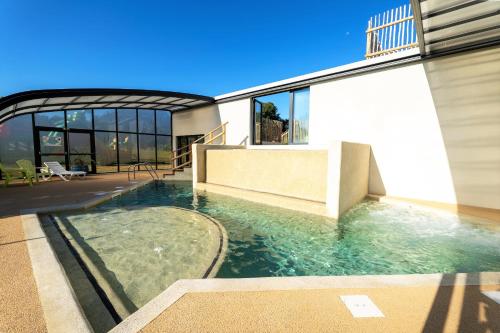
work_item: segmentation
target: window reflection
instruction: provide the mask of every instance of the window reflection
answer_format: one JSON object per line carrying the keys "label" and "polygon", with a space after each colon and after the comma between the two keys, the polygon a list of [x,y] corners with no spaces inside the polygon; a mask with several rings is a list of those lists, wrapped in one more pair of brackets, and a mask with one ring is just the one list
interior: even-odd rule
{"label": "window reflection", "polygon": [[289,124],[289,93],[280,93],[276,94],[259,97],[256,101],[259,105],[258,109],[260,112],[259,116],[260,120],[260,123],[256,123],[256,132],[259,132],[260,136],[260,144],[288,144],[289,138],[288,128]]}
{"label": "window reflection", "polygon": [[[119,160],[120,166],[127,166],[131,164],[138,163],[137,146],[137,134],[123,133],[118,133]],[[122,171],[126,170],[126,168],[123,170]]]}
{"label": "window reflection", "polygon": [[[254,99],[254,127],[253,140],[254,144],[273,144],[308,143],[309,113],[309,88],[302,89],[290,92],[286,92],[259,97]],[[289,103],[292,99],[294,104]]]}
{"label": "window reflection", "polygon": [[36,113],[35,116],[35,125],[37,126],[50,127],[65,128],[64,111],[55,111],[53,112],[48,112]]}
{"label": "window reflection", "polygon": [[116,130],[116,126],[115,109],[95,109],[94,112],[94,122],[95,130],[105,130],[114,131]]}
{"label": "window reflection", "polygon": [[5,167],[9,168],[16,167],[16,160],[25,159],[32,161],[34,164],[34,152],[33,141],[32,120],[31,115],[22,115],[8,120],[4,123],[0,123],[0,161]]}
{"label": "window reflection", "polygon": [[137,128],[136,109],[119,109],[117,110],[118,122],[118,131],[131,132],[137,132]]}
{"label": "window reflection", "polygon": [[92,110],[70,110],[72,111],[67,111],[67,127],[69,128],[80,129],[92,129]]}
{"label": "window reflection", "polygon": [[109,172],[114,172],[118,171],[117,164],[117,141],[115,133],[105,132],[95,132],[96,163],[96,168],[98,173]]}
{"label": "window reflection", "polygon": [[160,134],[171,135],[171,113],[168,111],[163,111],[157,110],[156,113],[156,128],[157,134]]}

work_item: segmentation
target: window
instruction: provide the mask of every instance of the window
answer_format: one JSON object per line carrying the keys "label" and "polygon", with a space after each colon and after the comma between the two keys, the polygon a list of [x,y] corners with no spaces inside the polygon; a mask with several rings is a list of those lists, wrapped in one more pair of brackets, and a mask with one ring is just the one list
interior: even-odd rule
{"label": "window", "polygon": [[292,128],[293,138],[293,143],[308,143],[309,116],[309,88],[298,90],[293,92],[293,124]]}
{"label": "window", "polygon": [[172,147],[171,136],[157,136],[157,161],[158,169],[163,169],[167,168],[171,166],[172,151]]}
{"label": "window", "polygon": [[[120,166],[127,166],[138,162],[137,147],[137,134],[123,133],[118,133],[119,160]],[[120,171],[126,171],[126,167],[124,169]]]}
{"label": "window", "polygon": [[139,130],[140,133],[145,133],[154,134],[155,132],[155,111],[153,110],[138,110]]}
{"label": "window", "polygon": [[136,113],[137,113],[136,109],[119,109],[117,110],[118,122],[118,131],[129,132],[137,132],[137,126]]}
{"label": "window", "polygon": [[17,167],[16,160],[25,159],[32,161],[34,164],[34,147],[33,142],[32,119],[32,115],[22,115],[8,120],[5,122],[0,124],[0,162],[7,168]]}
{"label": "window", "polygon": [[37,126],[50,127],[65,128],[64,111],[55,111],[53,112],[48,112],[36,113],[35,116],[35,125]]}
{"label": "window", "polygon": [[47,111],[33,114],[27,114],[14,117],[0,124],[0,163],[9,168],[16,167],[16,161],[20,159],[27,159],[41,166],[44,161],[58,161],[67,168],[83,167],[90,172],[104,173],[109,172],[127,171],[128,165],[139,162],[148,162],[160,169],[170,168],[172,155],[171,116],[171,111],[140,109],[79,109],[77,110],[67,110]]}
{"label": "window", "polygon": [[115,109],[95,109],[94,112],[94,122],[95,130],[99,130],[116,131],[116,126]]}
{"label": "window", "polygon": [[139,150],[140,162],[149,162],[153,164],[156,163],[155,144],[155,136],[153,135],[139,135]]}
{"label": "window", "polygon": [[157,134],[160,134],[171,135],[171,113],[168,111],[161,111],[157,110],[156,113],[156,128]]}
{"label": "window", "polygon": [[92,110],[70,110],[72,111],[67,111],[67,128],[80,129],[92,129]]}
{"label": "window", "polygon": [[116,133],[106,132],[95,132],[95,138],[96,160],[96,168],[98,173],[113,172],[118,171],[117,166],[117,146]]}
{"label": "window", "polygon": [[303,144],[308,142],[309,102],[309,88],[263,96],[254,99],[254,123],[253,140],[254,144]]}

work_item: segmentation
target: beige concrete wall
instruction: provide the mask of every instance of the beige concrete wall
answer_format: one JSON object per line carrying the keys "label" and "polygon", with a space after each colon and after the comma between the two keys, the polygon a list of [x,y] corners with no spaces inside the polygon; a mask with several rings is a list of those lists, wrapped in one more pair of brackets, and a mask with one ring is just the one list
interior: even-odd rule
{"label": "beige concrete wall", "polygon": [[334,140],[367,143],[372,147],[369,189],[371,193],[430,201],[500,209],[500,47],[449,56],[340,79],[311,86],[310,107],[310,145],[325,145]]}
{"label": "beige concrete wall", "polygon": [[206,153],[207,150],[213,150],[215,149],[220,150],[224,150],[228,149],[233,150],[240,149],[244,149],[244,146],[240,145],[233,145],[197,144],[192,144],[192,157],[194,162],[192,171],[193,173],[192,177],[193,181],[193,188],[197,188],[197,184],[206,182],[207,177],[206,166],[207,165],[206,158],[207,154]]}
{"label": "beige concrete wall", "polygon": [[328,153],[328,171],[327,200],[326,204],[330,216],[337,218],[365,198],[368,193],[368,185],[370,158],[370,149],[369,145],[344,142],[334,142],[329,146]]}
{"label": "beige concrete wall", "polygon": [[206,150],[206,183],[228,186],[315,201],[326,202],[327,150],[262,150],[252,149],[250,150]]}

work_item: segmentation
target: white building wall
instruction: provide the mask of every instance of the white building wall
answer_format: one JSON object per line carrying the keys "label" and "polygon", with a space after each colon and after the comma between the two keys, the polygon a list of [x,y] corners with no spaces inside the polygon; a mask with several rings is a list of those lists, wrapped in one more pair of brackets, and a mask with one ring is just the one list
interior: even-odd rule
{"label": "white building wall", "polygon": [[199,108],[188,111],[173,113],[173,144],[176,148],[176,137],[178,136],[202,134],[206,134],[223,123],[228,122],[227,126],[226,143],[230,145],[244,144],[248,143],[251,127],[250,98],[237,101],[213,105]]}
{"label": "white building wall", "polygon": [[[373,154],[369,192],[409,198],[418,198],[433,201],[456,203],[456,199],[445,149],[430,90],[422,64],[416,64],[311,86],[310,99],[310,144],[318,144],[336,140],[371,144]],[[378,167],[381,183],[374,167]]]}
{"label": "white building wall", "polygon": [[[500,209],[500,47],[488,49],[403,65],[315,84],[310,87],[310,107],[309,148],[325,147],[334,140],[371,144],[372,150],[369,192],[405,198]],[[174,114],[174,135],[204,134],[224,121],[229,121],[227,144],[239,144],[251,135],[251,100],[247,98],[192,111]],[[293,149],[297,146],[260,146],[255,149]],[[308,148],[301,144],[300,149]]]}

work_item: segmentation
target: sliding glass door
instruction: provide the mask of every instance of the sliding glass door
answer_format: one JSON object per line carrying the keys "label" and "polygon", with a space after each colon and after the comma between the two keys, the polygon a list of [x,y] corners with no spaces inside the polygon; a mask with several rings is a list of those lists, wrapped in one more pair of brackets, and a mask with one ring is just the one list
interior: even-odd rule
{"label": "sliding glass door", "polygon": [[258,97],[253,100],[253,114],[254,120],[253,143],[258,145],[295,144],[304,144],[308,143],[309,117],[309,88]]}

